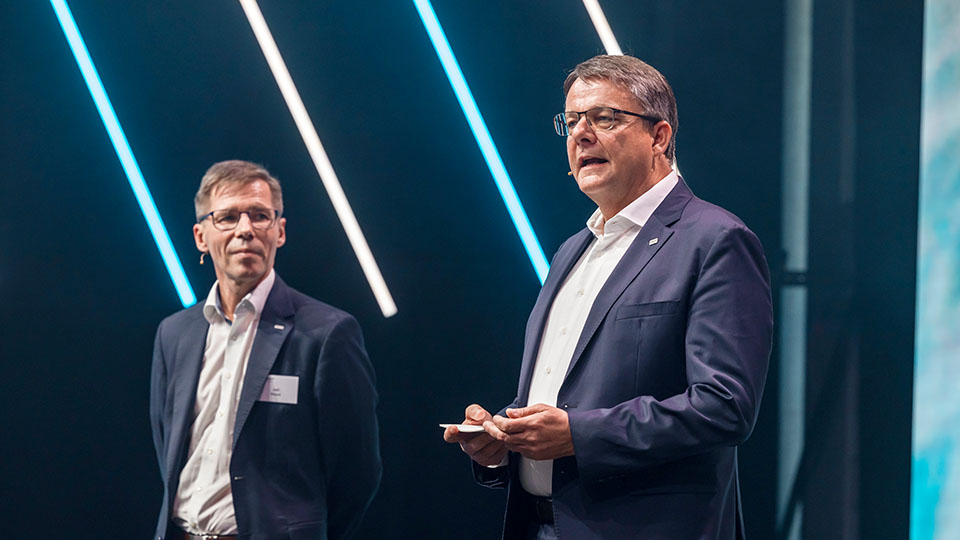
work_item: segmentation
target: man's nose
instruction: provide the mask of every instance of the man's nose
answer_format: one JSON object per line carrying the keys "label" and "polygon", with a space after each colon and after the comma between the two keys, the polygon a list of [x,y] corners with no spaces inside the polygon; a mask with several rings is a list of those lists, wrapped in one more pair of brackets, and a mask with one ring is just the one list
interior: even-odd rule
{"label": "man's nose", "polygon": [[595,135],[593,128],[586,115],[582,115],[575,124],[572,129],[568,128],[569,134],[575,141],[579,142],[582,140],[592,141]]}
{"label": "man's nose", "polygon": [[239,216],[237,225],[235,229],[235,234],[242,236],[248,236],[253,234],[253,229],[252,222],[248,213],[242,212]]}

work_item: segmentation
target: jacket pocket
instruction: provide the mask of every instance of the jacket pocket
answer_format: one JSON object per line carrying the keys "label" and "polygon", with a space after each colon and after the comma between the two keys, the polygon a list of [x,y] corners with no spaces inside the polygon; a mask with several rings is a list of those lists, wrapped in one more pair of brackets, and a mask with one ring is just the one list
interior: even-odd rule
{"label": "jacket pocket", "polygon": [[671,315],[679,312],[680,305],[680,301],[661,301],[639,304],[627,304],[619,306],[616,315],[616,320],[654,316]]}

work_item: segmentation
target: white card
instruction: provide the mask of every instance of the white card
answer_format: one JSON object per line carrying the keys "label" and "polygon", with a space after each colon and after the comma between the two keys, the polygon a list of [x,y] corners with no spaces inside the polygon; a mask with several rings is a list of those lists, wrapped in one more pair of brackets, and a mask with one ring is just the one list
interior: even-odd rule
{"label": "white card", "polygon": [[298,396],[299,376],[274,375],[272,374],[268,376],[258,401],[263,401],[276,403],[297,404]]}

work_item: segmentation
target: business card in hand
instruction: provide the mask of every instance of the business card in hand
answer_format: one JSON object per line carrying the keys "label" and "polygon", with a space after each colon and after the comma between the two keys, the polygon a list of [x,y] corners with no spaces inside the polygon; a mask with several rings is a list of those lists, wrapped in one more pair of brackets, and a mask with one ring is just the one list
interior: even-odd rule
{"label": "business card in hand", "polygon": [[445,429],[448,427],[453,426],[457,428],[459,432],[464,433],[476,433],[484,431],[483,427],[480,425],[454,424],[439,424],[440,427]]}

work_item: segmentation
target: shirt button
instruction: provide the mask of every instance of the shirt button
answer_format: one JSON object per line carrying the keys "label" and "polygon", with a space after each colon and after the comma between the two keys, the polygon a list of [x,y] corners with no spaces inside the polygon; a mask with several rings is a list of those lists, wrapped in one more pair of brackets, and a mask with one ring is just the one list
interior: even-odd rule
{"label": "shirt button", "polygon": [[226,379],[230,379],[231,378],[231,374],[229,373],[228,372],[225,376]]}
{"label": "shirt button", "polygon": [[217,417],[221,417],[223,416],[223,412],[219,411],[217,413]]}
{"label": "shirt button", "polygon": [[560,333],[562,335],[566,335],[567,331],[567,329],[565,328],[563,328]]}
{"label": "shirt button", "polygon": [[211,449],[207,449],[207,453],[208,455],[212,455],[213,454],[213,450]]}
{"label": "shirt button", "polygon": [[548,367],[547,369],[546,367],[545,373],[549,375],[550,373],[551,375],[552,369]]}
{"label": "shirt button", "polygon": [[580,289],[577,293],[578,296],[582,297],[584,294],[584,289]]}

